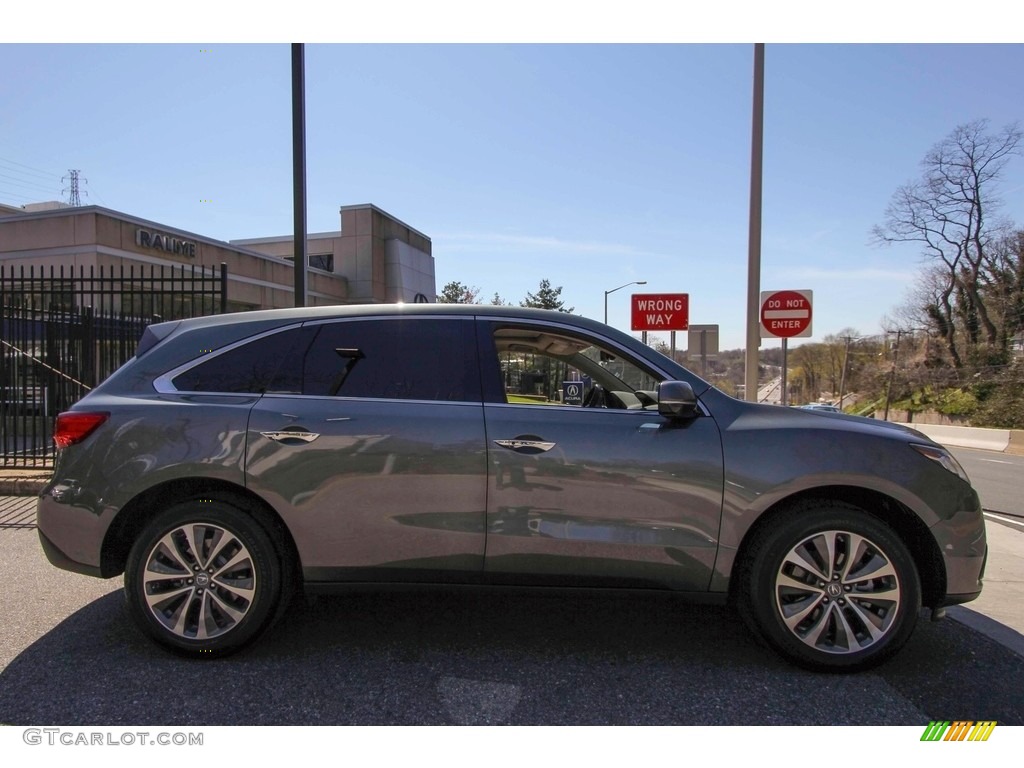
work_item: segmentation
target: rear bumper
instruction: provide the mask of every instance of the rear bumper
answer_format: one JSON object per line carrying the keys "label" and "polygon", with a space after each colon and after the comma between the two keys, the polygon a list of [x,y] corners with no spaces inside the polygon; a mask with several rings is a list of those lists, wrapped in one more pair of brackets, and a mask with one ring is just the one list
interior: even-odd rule
{"label": "rear bumper", "polygon": [[83,504],[78,495],[70,491],[68,486],[55,486],[51,483],[42,493],[37,502],[37,526],[42,547],[49,561],[57,567],[77,573],[102,577],[101,555],[104,538],[109,522],[95,512],[93,506]]}
{"label": "rear bumper", "polygon": [[51,564],[62,569],[81,574],[96,577],[102,577],[101,568],[73,560],[48,538],[43,532],[39,531],[40,543],[45,555]]}

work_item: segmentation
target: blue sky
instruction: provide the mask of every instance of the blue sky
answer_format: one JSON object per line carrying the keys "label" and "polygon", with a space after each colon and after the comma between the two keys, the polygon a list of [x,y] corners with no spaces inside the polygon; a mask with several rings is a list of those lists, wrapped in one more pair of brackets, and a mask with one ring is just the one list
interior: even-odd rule
{"label": "blue sky", "polygon": [[[580,314],[601,319],[605,291],[637,279],[648,283],[609,296],[609,322],[628,330],[629,292],[689,292],[692,323],[719,323],[723,349],[744,346],[753,46],[749,43],[571,44],[373,44],[306,44],[308,230],[337,230],[339,205],[373,203],[432,238],[438,288],[454,279],[517,302],[547,277]],[[180,44],[4,43],[0,54],[0,203],[17,204],[61,197],[68,169],[81,169],[86,201],[222,240],[291,233],[292,184],[289,45],[201,42]],[[864,334],[880,332],[884,317],[901,304],[921,265],[914,247],[877,248],[868,242],[897,186],[918,176],[921,157],[959,124],[985,117],[995,130],[1022,118],[1020,74],[1024,69],[1024,44],[859,45],[768,42],[766,52],[762,289],[812,289],[815,300],[814,340],[850,327]],[[1000,190],[1006,217],[1024,224],[1024,158],[1011,162]]]}

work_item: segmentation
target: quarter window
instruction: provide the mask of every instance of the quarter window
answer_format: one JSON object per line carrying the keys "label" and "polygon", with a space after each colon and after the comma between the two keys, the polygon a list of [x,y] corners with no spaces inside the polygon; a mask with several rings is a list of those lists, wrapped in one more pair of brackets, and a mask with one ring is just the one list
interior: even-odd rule
{"label": "quarter window", "polygon": [[301,392],[303,357],[316,330],[309,328],[295,328],[264,336],[222,353],[181,373],[173,379],[174,388],[181,392],[264,393],[269,392],[297,394]]}

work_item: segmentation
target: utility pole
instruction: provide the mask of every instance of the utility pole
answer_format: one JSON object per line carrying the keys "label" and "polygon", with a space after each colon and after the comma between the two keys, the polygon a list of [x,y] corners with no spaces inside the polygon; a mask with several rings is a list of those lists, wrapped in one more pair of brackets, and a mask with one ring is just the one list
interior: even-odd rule
{"label": "utility pole", "polygon": [[890,407],[891,397],[891,392],[895,374],[898,357],[900,340],[903,331],[899,329],[896,332],[896,340],[893,349],[893,360],[886,392],[886,399],[884,411],[883,420],[887,422]]}
{"label": "utility pole", "polygon": [[843,406],[843,401],[845,390],[845,381],[847,370],[847,366],[849,354],[849,350],[852,339],[849,335],[845,337],[845,345],[843,365],[841,376],[841,382],[840,386],[838,407],[842,410]]}

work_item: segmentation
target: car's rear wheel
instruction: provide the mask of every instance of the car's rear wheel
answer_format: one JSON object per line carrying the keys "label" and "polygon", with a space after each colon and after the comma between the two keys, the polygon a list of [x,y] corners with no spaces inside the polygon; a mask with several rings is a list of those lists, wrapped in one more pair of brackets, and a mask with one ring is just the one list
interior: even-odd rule
{"label": "car's rear wheel", "polygon": [[129,556],[124,577],[128,608],[138,626],[161,645],[176,652],[208,656],[223,655],[237,650],[258,636],[272,621],[281,596],[282,570],[279,555],[267,531],[245,512],[221,501],[194,500],[173,506],[157,517],[136,539]]}
{"label": "car's rear wheel", "polygon": [[741,603],[744,615],[774,648],[797,664],[814,670],[849,671],[873,667],[896,653],[910,638],[921,606],[919,577],[911,554],[894,531],[861,509],[837,502],[806,503],[762,530],[741,577],[747,581]]}

